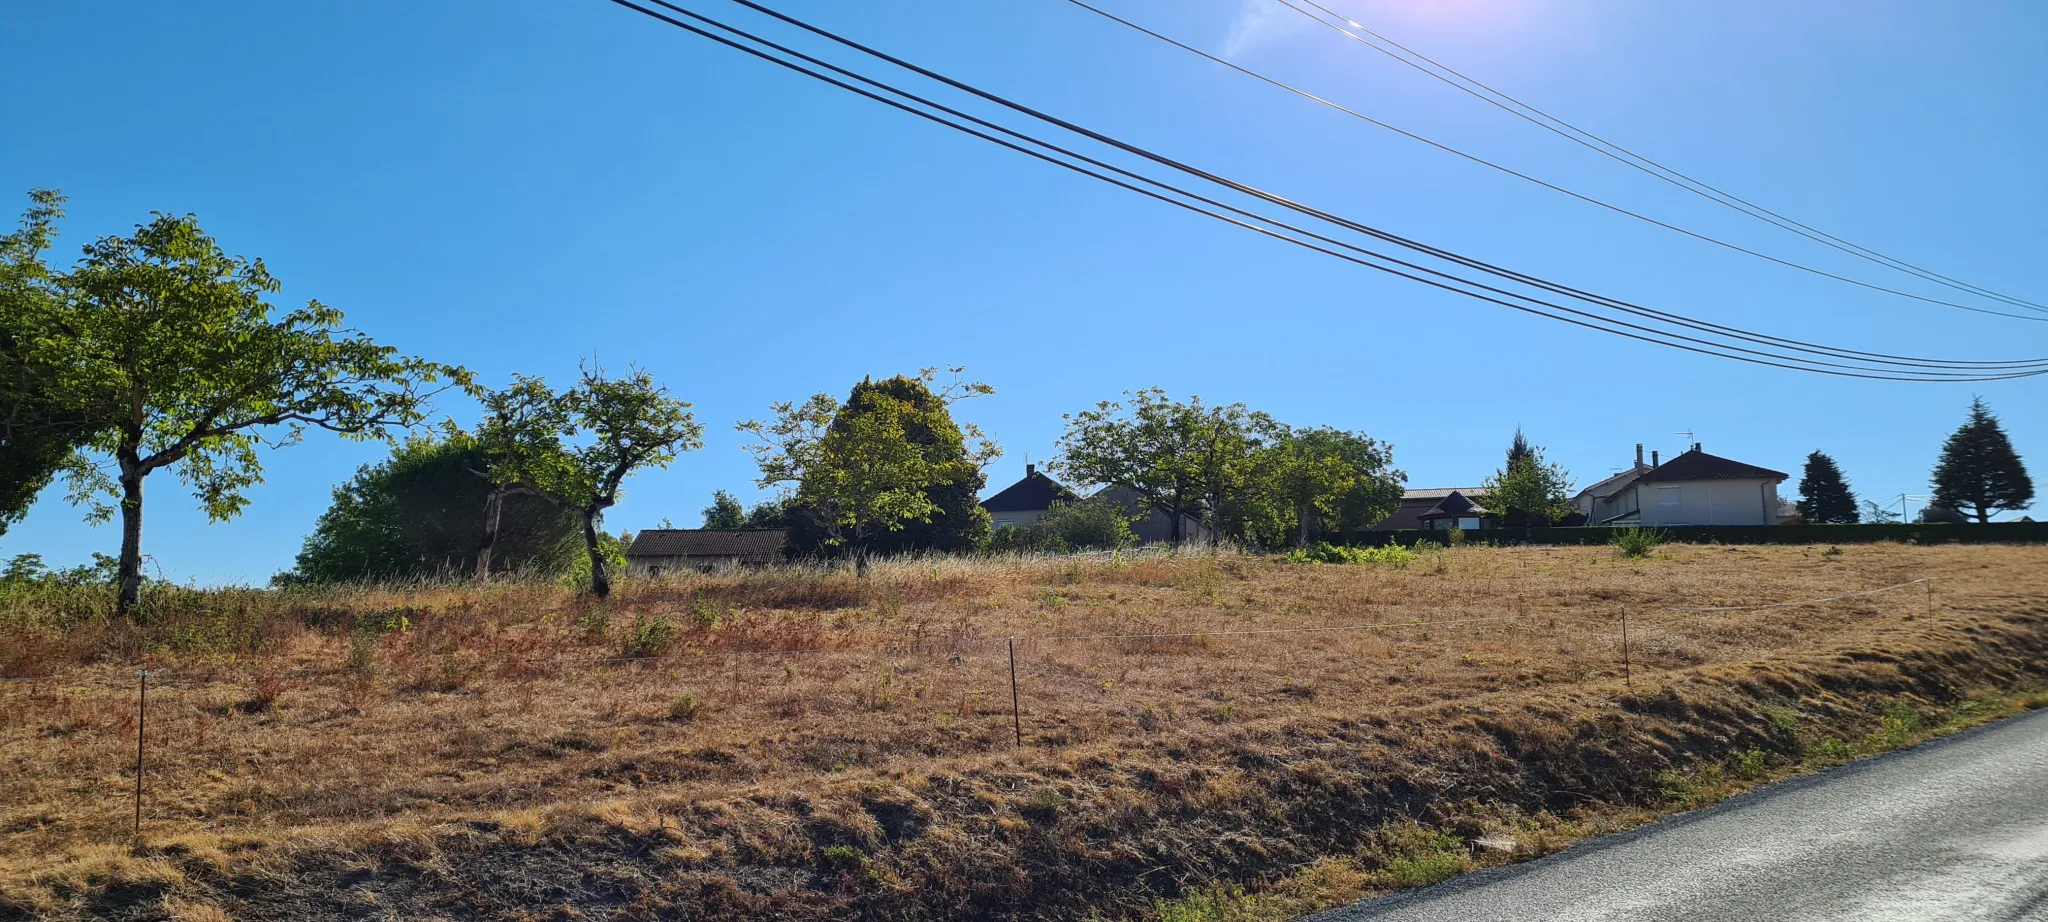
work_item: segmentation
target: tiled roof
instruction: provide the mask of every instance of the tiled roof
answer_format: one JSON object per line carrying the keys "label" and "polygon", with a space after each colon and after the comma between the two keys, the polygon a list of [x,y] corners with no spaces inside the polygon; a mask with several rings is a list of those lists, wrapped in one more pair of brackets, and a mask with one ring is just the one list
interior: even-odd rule
{"label": "tiled roof", "polygon": [[627,557],[735,557],[747,561],[769,562],[781,558],[787,534],[783,529],[716,530],[710,529],[650,529],[639,532],[625,552]]}
{"label": "tiled roof", "polygon": [[1069,503],[1078,501],[1079,497],[1070,490],[1044,474],[1033,470],[1017,482],[981,502],[981,506],[991,512],[1005,512],[1047,510],[1054,502]]}
{"label": "tiled roof", "polygon": [[1789,479],[1787,474],[1708,454],[1692,448],[1657,467],[1643,473],[1636,483],[1680,482],[1729,479]]}
{"label": "tiled roof", "polygon": [[1484,495],[1484,490],[1477,487],[1468,487],[1464,488],[1430,488],[1405,490],[1402,497],[1403,501],[1430,500],[1440,500],[1454,493],[1461,493],[1468,496],[1475,495]]}
{"label": "tiled roof", "polygon": [[1421,514],[1420,518],[1427,519],[1446,517],[1481,516],[1490,514],[1490,512],[1472,501],[1461,492],[1453,491],[1429,510]]}

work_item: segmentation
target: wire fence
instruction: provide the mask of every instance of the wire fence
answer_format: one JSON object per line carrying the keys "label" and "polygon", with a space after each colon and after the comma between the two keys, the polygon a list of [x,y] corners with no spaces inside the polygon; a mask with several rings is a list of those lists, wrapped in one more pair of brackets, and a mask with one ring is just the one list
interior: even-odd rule
{"label": "wire fence", "polygon": [[[946,654],[956,665],[968,653],[998,653],[997,669],[1006,664],[1011,704],[1008,715],[1014,746],[1025,745],[1024,696],[1018,673],[1018,645],[1030,652],[1043,646],[1100,642],[1144,644],[1217,638],[1241,638],[1418,631],[1422,642],[1449,645],[1455,638],[1431,639],[1431,632],[1448,627],[1509,624],[1542,621],[1557,625],[1555,612],[1464,618],[1413,619],[1299,627],[1133,632],[1025,634],[998,636],[894,637],[895,643],[695,651],[695,656],[677,653],[603,656],[594,663],[600,667],[660,661],[677,664],[694,660],[718,662],[720,671],[729,666],[735,691],[742,685],[742,661],[765,658],[778,660],[839,654],[873,659]],[[1729,606],[1646,606],[1632,613],[1626,604],[1614,604],[1613,635],[1624,684],[1632,690],[1635,650],[1646,640],[1641,629],[1667,627],[1706,616],[1807,607],[1874,596],[1922,585],[1927,589],[1927,612],[1934,613],[1933,577],[1925,577],[1870,589],[1794,601]],[[146,766],[145,731],[150,690],[177,678],[202,681],[218,672],[189,669],[138,669],[136,679],[136,740],[134,822],[137,836],[143,820]],[[294,677],[331,676],[350,672],[347,666],[272,671],[277,675]],[[80,683],[77,677],[45,676],[0,679],[0,686],[55,682]],[[563,664],[559,656],[500,659],[495,664]],[[1661,619],[1642,617],[1659,613],[1681,616]],[[107,684],[113,677],[102,675],[97,681]]]}

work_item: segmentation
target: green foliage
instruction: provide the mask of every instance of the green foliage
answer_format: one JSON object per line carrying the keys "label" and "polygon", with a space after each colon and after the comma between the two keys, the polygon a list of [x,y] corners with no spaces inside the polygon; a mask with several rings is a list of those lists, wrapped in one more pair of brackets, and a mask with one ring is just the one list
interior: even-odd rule
{"label": "green foliage", "polygon": [[674,623],[662,615],[640,616],[633,623],[625,641],[624,653],[629,656],[659,656],[671,650],[679,638],[680,632]]}
{"label": "green foliage", "polygon": [[1131,517],[1114,503],[1100,500],[1089,500],[1076,503],[1055,503],[1041,520],[1028,526],[999,528],[991,531],[983,546],[985,553],[1036,552],[1059,553],[1080,550],[1113,550],[1133,546],[1137,539],[1131,528]]}
{"label": "green foliage", "polygon": [[1809,524],[1853,524],[1860,521],[1857,500],[1832,457],[1816,450],[1808,456],[1799,486],[1800,498],[1796,504],[1801,517]]}
{"label": "green foliage", "polygon": [[1545,461],[1543,447],[1529,445],[1518,428],[1503,468],[1490,475],[1481,487],[1484,507],[1500,517],[1502,525],[1544,527],[1563,520],[1577,512],[1570,496],[1573,484],[1569,474],[1559,465]]}
{"label": "green foliage", "polygon": [[44,364],[55,359],[35,346],[61,331],[65,297],[62,275],[51,271],[42,258],[56,235],[55,224],[63,216],[61,192],[40,189],[29,192],[30,204],[17,231],[0,237],[0,536],[20,517],[90,435],[90,419],[100,415],[77,394],[58,386],[59,370]]}
{"label": "green foliage", "polygon": [[1355,547],[1319,543],[1311,547],[1294,549],[1283,555],[1283,559],[1292,563],[1380,565],[1395,569],[1404,569],[1418,558],[1417,553],[1399,545],[1388,545],[1377,547]]}
{"label": "green foliage", "polygon": [[670,719],[681,722],[687,722],[695,719],[704,708],[705,702],[702,697],[694,693],[685,692],[671,702],[669,713]]}
{"label": "green foliage", "polygon": [[467,384],[466,371],[395,354],[344,325],[343,314],[316,301],[280,314],[265,299],[281,287],[261,261],[229,256],[192,217],[157,214],[130,237],[105,236],[87,247],[82,262],[52,283],[48,332],[23,348],[22,364],[46,372],[48,388],[71,395],[85,414],[84,452],[112,460],[113,473],[82,460],[69,468],[72,502],[87,505],[93,521],[123,517],[119,610],[126,613],[140,597],[143,480],[156,470],[174,466],[212,519],[225,521],[247,507],[246,490],[263,479],[259,449],[295,444],[309,427],[356,439],[388,438],[387,430],[421,422],[434,385]]}
{"label": "green foliage", "polygon": [[1252,477],[1239,494],[1239,507],[1264,512],[1233,515],[1226,508],[1225,521],[1239,520],[1234,537],[1271,546],[1291,542],[1304,547],[1314,540],[1340,538],[1350,530],[1378,522],[1398,509],[1405,475],[1392,468],[1392,447],[1358,433],[1329,428],[1297,429],[1270,422],[1264,446],[1254,460]]}
{"label": "green foliage", "polygon": [[575,514],[581,522],[590,590],[598,599],[610,595],[610,574],[622,566],[605,548],[598,525],[604,511],[617,503],[624,478],[646,467],[665,468],[681,453],[701,447],[702,430],[687,402],[673,397],[644,370],[629,368],[623,376],[611,377],[601,367],[586,363],[575,387],[558,395],[540,379],[517,376],[509,389],[485,395],[486,417],[471,437],[487,455],[489,481],[507,491],[522,491]]}
{"label": "green foliage", "polygon": [[1930,505],[1923,508],[1916,518],[1917,522],[1925,524],[1967,524],[1968,520],[1965,516],[1955,510],[1935,505]]}
{"label": "green foliage", "polygon": [[2030,478],[1999,421],[1980,397],[1972,403],[1967,421],[1946,441],[1933,474],[1934,505],[1967,513],[1980,522],[1988,522],[1992,513],[2029,509],[2035,492]]}
{"label": "green foliage", "polygon": [[870,553],[922,549],[959,550],[975,547],[987,532],[989,519],[975,498],[985,481],[982,469],[1001,452],[975,425],[955,423],[949,408],[960,400],[993,393],[989,385],[960,379],[961,367],[952,367],[953,382],[939,390],[931,388],[939,369],[923,369],[917,376],[860,382],[843,405],[828,394],[818,394],[801,403],[773,404],[773,419],[743,422],[737,428],[758,439],[750,448],[761,470],[759,485],[789,491],[794,547],[833,547],[852,554],[863,572]]}
{"label": "green foliage", "polygon": [[1385,876],[1397,887],[1410,888],[1434,885],[1471,869],[1471,860],[1462,840],[1452,833],[1415,826],[1391,824],[1381,829],[1379,838],[1384,842],[1377,848],[1385,857]]}
{"label": "green foliage", "polygon": [[702,510],[702,529],[742,529],[747,527],[747,512],[738,499],[722,489],[715,491],[712,503]]}
{"label": "green foliage", "polygon": [[[305,540],[292,572],[278,576],[278,583],[318,583],[387,580],[470,572],[485,531],[491,484],[476,473],[489,466],[481,446],[460,440],[413,437],[396,446],[387,460],[362,466],[351,480],[334,488],[332,503]],[[571,565],[581,550],[577,517],[530,495],[503,496],[494,554],[499,566],[553,574]]]}
{"label": "green foliage", "polygon": [[1064,416],[1069,426],[1059,442],[1060,458],[1048,466],[1080,484],[1125,485],[1139,495],[1148,508],[1167,512],[1172,522],[1172,542],[1180,544],[1182,515],[1193,516],[1223,531],[1226,510],[1233,514],[1235,533],[1241,534],[1271,512],[1244,493],[1254,482],[1259,454],[1275,426],[1269,416],[1248,410],[1243,404],[1207,405],[1197,396],[1184,402],[1172,400],[1162,389],[1152,388],[1126,393],[1124,402],[1103,401],[1094,409]]}
{"label": "green foliage", "polygon": [[1649,529],[1637,527],[1615,528],[1608,544],[1618,553],[1632,559],[1642,559],[1650,556],[1663,544],[1670,540],[1669,534],[1661,529]]}

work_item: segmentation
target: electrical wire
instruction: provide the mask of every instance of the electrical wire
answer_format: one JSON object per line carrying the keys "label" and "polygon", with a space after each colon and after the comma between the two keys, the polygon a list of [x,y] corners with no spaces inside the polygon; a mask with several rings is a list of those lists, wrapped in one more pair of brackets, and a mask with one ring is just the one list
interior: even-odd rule
{"label": "electrical wire", "polygon": [[2048,312],[2048,305],[2004,294],[1937,273],[1853,243],[1771,211],[1592,134],[1423,55],[1313,0],[1300,2],[1400,50],[1400,54],[1295,5],[1294,0],[1275,0],[1293,11],[1453,87],[1585,147],[1663,181],[1774,226],[1857,257],[1947,287],[2030,310]]}
{"label": "electrical wire", "polygon": [[[2048,367],[2048,359],[1983,361],[1928,359],[1840,349],[1713,324],[1583,291],[1465,257],[1309,207],[1121,141],[959,81],[778,12],[751,0],[732,0],[738,4],[905,69],[1047,123],[1225,187],[1370,236],[1504,278],[1591,303],[1699,330],[1760,343],[1768,340],[1794,350],[1886,364],[1932,368],[2029,369]],[[938,108],[1015,137],[1049,147],[1042,141],[951,109]],[[899,90],[810,57],[806,60],[900,94]],[[1088,161],[1150,184],[1189,193],[1095,160]],[[658,5],[713,23],[666,0],[647,0]],[[1236,209],[1229,210],[1260,220],[1271,220]],[[1230,208],[1210,199],[1197,198],[1205,203]],[[1320,236],[1316,238],[1342,246],[1351,246]],[[1080,157],[1064,148],[1053,148],[1066,155]],[[920,97],[912,97],[927,105],[937,105]],[[777,50],[798,54],[777,44]],[[1359,251],[1389,259],[1373,251]]]}
{"label": "electrical wire", "polygon": [[2034,322],[2048,322],[2048,317],[2016,314],[1929,297],[1844,276],[1809,265],[1778,257],[1709,235],[1694,231],[1569,189],[1401,128],[1300,88],[1207,52],[1081,0],[1065,0],[1070,4],[1157,40],[1303,98],[1458,157],[1598,207],[1714,245],[1789,268],[1874,291],[1945,307]]}
{"label": "electrical wire", "polygon": [[[1938,372],[1911,372],[1895,373],[1888,369],[1870,370],[1878,373],[1817,368],[1812,361],[1795,357],[1773,356],[1787,361],[1771,361],[1722,352],[1717,349],[1740,349],[1725,344],[1711,343],[1712,348],[1700,348],[1653,337],[1660,336],[1690,339],[1683,336],[1571,310],[1513,293],[1490,288],[1471,281],[1421,268],[1386,256],[1338,242],[1238,209],[1230,210],[1289,231],[1293,231],[1402,266],[1419,269],[1449,279],[1452,283],[1442,282],[1372,262],[1292,236],[1285,232],[1253,224],[1145,189],[1094,171],[1085,166],[1068,162],[955,122],[896,100],[885,97],[732,39],[705,30],[647,8],[628,0],[609,0],[615,4],[730,47],[868,98],[1044,161],[1092,177],[1173,205],[1352,262],[1439,288],[1525,312],[1624,337],[1713,356],[1781,368],[1850,377],[1889,380],[1934,382],[1947,379],[1977,381],[2000,380],[2038,375],[2044,371],[2018,371],[2007,373],[1993,373],[1994,369],[1971,370],[1967,377],[1943,375]],[[656,4],[720,30],[852,78],[885,91],[949,113],[960,114],[923,98],[793,50],[662,0],[653,0]],[[1460,284],[1498,293],[1521,300],[1558,308],[1572,314],[1592,318],[1595,322],[1579,320],[1461,288]],[[1102,161],[1094,161],[1014,131],[962,114],[962,116],[985,126],[989,126],[1042,147],[1098,165]],[[1136,177],[1148,183],[1197,200],[1215,204],[1213,200],[1203,199],[1185,191],[1144,177]],[[1613,328],[1601,324],[1617,324],[1651,332],[1653,336],[1640,335]],[[777,18],[789,20],[780,14],[751,3],[745,4]],[[801,22],[790,20],[794,24],[822,34],[829,34]],[[1108,168],[1127,175],[1137,175],[1112,167]],[[838,42],[856,44],[834,37]],[[904,61],[901,66],[916,68]],[[868,53],[883,56],[868,48]],[[1076,130],[1093,135],[1077,126]]]}

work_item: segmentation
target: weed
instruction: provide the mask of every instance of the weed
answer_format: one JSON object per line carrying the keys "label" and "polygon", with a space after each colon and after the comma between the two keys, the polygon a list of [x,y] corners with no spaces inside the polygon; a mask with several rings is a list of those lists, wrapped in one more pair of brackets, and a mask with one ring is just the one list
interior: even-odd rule
{"label": "weed", "polygon": [[1799,719],[1799,713],[1794,709],[1779,705],[1764,705],[1761,709],[1762,714],[1771,725],[1780,730],[1791,730],[1797,726]]}
{"label": "weed", "polygon": [[1660,529],[1647,529],[1639,527],[1618,528],[1607,543],[1621,556],[1632,559],[1644,559],[1655,553],[1658,548],[1670,540],[1669,533]]}
{"label": "weed", "polygon": [[1731,768],[1736,777],[1746,780],[1756,780],[1762,778],[1768,772],[1767,753],[1753,747],[1737,755]]}
{"label": "weed", "polygon": [[1839,546],[1831,546],[1820,554],[1824,558],[1840,557],[1844,553]]}
{"label": "weed", "polygon": [[704,699],[695,693],[685,692],[671,702],[668,713],[669,719],[681,722],[693,721],[705,707]]}
{"label": "weed", "polygon": [[629,656],[644,657],[660,656],[672,649],[678,639],[678,629],[664,615],[636,618],[624,644],[624,653]]}
{"label": "weed", "polygon": [[823,849],[821,854],[826,864],[844,869],[856,868],[866,863],[867,857],[861,850],[853,846],[840,844],[828,846]]}

